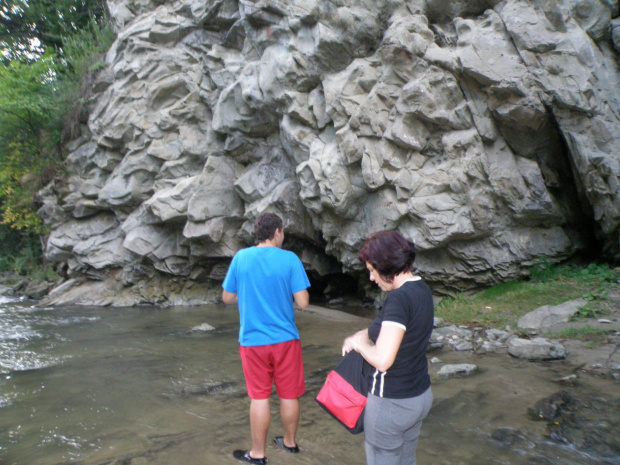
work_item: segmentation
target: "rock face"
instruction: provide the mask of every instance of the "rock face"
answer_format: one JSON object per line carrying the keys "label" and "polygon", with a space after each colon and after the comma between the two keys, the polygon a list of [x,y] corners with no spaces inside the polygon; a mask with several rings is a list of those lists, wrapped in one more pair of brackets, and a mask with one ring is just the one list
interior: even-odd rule
{"label": "rock face", "polygon": [[593,245],[607,258],[620,256],[620,97],[618,0],[527,1],[353,0],[348,2],[305,0],[213,0],[141,1],[109,0],[108,5],[119,35],[95,84],[80,137],[68,144],[67,179],[53,183],[41,193],[41,215],[51,227],[46,253],[72,278],[119,283],[126,291],[153,282],[173,282],[175,290],[159,285],[134,302],[178,300],[179,291],[198,284],[213,299],[231,257],[240,248],[251,244],[252,221],[263,211],[275,211],[285,219],[288,246],[298,253],[319,288],[344,273],[358,278],[363,266],[355,258],[366,236],[376,231],[395,228],[416,242],[419,252],[416,263],[420,273],[440,294],[469,289],[523,276],[536,261],[559,261]]}

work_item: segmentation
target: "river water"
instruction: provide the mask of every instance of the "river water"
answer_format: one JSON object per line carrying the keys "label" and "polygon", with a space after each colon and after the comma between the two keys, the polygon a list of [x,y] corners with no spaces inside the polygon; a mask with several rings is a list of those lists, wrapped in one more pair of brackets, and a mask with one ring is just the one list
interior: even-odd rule
{"label": "river water", "polygon": [[[37,308],[27,303],[0,301],[0,464],[23,465],[85,464],[160,465],[236,464],[230,453],[237,448],[249,448],[248,405],[237,348],[238,316],[235,307],[213,306],[169,308],[101,308],[91,307]],[[504,354],[479,356],[448,351],[433,352],[445,363],[477,363],[480,372],[467,378],[439,379],[436,374],[442,363],[431,365],[435,403],[424,424],[418,450],[419,465],[577,465],[620,464],[620,454],[587,451],[548,437],[548,424],[532,420],[526,411],[538,400],[559,390],[553,380],[571,373],[576,368],[564,363],[547,364],[518,361]],[[342,338],[366,325],[366,320],[339,322],[315,314],[298,312],[297,319],[302,341],[308,393],[301,399],[302,412],[298,440],[303,453],[292,456],[268,444],[267,455],[271,464],[364,464],[363,435],[351,436],[312,401],[330,368],[338,361]],[[619,405],[620,394],[617,380],[585,376],[573,390],[575,395],[587,394]],[[270,437],[283,434],[276,403],[273,403]],[[192,330],[206,323],[216,329],[209,331]],[[618,427],[618,417],[605,420],[613,429]]]}

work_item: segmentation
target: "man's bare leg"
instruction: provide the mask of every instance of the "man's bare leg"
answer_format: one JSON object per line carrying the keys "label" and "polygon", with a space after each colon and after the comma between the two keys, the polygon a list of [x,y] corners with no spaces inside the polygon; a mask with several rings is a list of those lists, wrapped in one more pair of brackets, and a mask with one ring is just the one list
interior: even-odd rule
{"label": "man's bare leg", "polygon": [[250,452],[250,457],[259,459],[265,457],[265,449],[267,436],[270,425],[270,421],[271,417],[270,412],[270,398],[266,399],[252,399],[250,407],[250,421],[252,441],[252,449]]}
{"label": "man's bare leg", "polygon": [[284,445],[288,447],[294,447],[297,445],[296,440],[296,433],[300,417],[300,407],[298,399],[280,399],[280,414],[284,429]]}

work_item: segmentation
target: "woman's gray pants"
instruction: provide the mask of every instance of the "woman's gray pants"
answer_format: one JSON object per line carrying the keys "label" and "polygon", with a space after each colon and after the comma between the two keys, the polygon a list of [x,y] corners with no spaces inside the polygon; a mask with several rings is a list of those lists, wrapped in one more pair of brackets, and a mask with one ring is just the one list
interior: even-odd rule
{"label": "woman's gray pants", "polygon": [[368,465],[416,465],[415,453],[422,422],[430,410],[433,399],[431,387],[419,396],[413,398],[399,399],[380,398],[369,393],[364,416],[365,446]]}

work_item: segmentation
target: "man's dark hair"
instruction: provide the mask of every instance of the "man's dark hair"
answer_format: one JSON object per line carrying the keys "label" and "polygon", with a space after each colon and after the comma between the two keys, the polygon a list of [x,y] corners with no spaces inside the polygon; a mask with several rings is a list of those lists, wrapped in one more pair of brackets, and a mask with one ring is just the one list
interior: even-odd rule
{"label": "man's dark hair", "polygon": [[395,276],[403,272],[412,270],[416,254],[414,243],[406,239],[398,231],[382,231],[375,234],[368,238],[359,253],[358,258],[362,262],[371,264],[372,266],[386,282],[391,283]]}
{"label": "man's dark hair", "polygon": [[259,243],[273,238],[277,229],[283,229],[283,222],[281,218],[276,214],[272,213],[266,213],[261,215],[256,219],[254,227],[255,234],[256,238]]}

